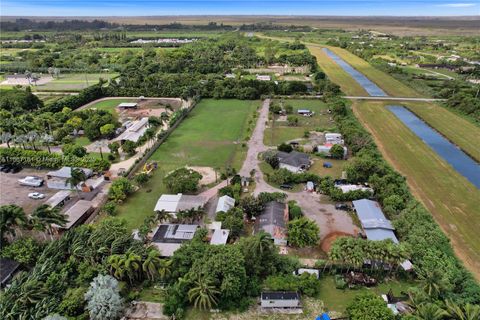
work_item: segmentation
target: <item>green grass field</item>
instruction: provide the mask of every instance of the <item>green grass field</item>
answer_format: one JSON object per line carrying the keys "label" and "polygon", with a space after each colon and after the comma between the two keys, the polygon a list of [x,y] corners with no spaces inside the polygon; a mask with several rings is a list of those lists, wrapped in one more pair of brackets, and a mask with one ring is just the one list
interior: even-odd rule
{"label": "green grass field", "polygon": [[457,254],[465,264],[470,271],[480,280],[480,241],[478,241],[478,227],[480,223],[480,191],[442,159],[389,111],[384,106],[392,103],[364,101],[354,103],[353,107],[356,115],[374,136],[376,142],[385,158],[401,173],[407,177],[408,184],[414,194],[428,209],[450,239]]}
{"label": "green grass field", "polygon": [[108,111],[114,113],[116,113],[116,108],[120,103],[127,102],[134,102],[137,100],[135,99],[109,99],[107,100],[103,100],[96,103],[95,103],[87,108],[92,109],[94,109]]}
{"label": "green grass field", "polygon": [[95,73],[91,74],[66,74],[60,75],[60,79],[55,79],[52,81],[43,85],[34,86],[32,90],[35,91],[79,91],[92,85],[97,84],[100,77],[106,80],[118,76],[118,74],[112,73]]}
{"label": "green grass field", "polygon": [[240,143],[244,139],[248,121],[252,118],[255,111],[260,105],[260,101],[220,100],[207,99],[200,102],[183,122],[157,150],[152,156],[150,160],[157,161],[159,167],[145,187],[135,194],[119,207],[119,217],[126,219],[128,228],[132,229],[137,228],[143,223],[145,217],[151,215],[156,202],[161,194],[167,192],[162,182],[164,175],[171,171],[184,165],[199,166],[206,166],[223,169],[228,166],[232,166],[239,170],[248,150]]}
{"label": "green grass field", "polygon": [[[293,115],[298,117],[299,121],[299,125],[294,127],[288,126],[285,121],[276,121],[273,130],[271,126],[273,122],[269,121],[269,127],[265,129],[264,142],[267,145],[277,145],[283,142],[299,138],[303,138],[305,131],[315,131],[313,130],[321,131],[325,129],[331,129],[335,126],[334,122],[330,121],[330,115],[326,113],[327,105],[320,100],[316,99],[286,99],[284,101],[285,105],[291,105],[293,108]],[[305,117],[297,115],[297,109],[308,109],[315,112],[315,115],[311,117]]]}
{"label": "green grass field", "polygon": [[[347,161],[346,160],[328,159],[323,159],[319,157],[313,157],[314,162],[309,171],[310,172],[317,174],[323,177],[324,176],[330,176],[336,179],[340,178],[345,165],[346,165]],[[323,165],[324,162],[329,162],[332,164],[332,168],[324,168]]]}
{"label": "green grass field", "polygon": [[480,162],[480,128],[472,123],[456,115],[447,109],[431,103],[423,102],[402,102],[402,104],[408,108],[432,127],[434,128],[448,139],[458,146],[473,158]]}

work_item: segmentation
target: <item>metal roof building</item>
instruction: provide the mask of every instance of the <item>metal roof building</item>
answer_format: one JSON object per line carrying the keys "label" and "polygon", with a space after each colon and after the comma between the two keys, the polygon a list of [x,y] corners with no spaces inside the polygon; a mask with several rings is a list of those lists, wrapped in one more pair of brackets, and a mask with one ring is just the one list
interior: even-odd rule
{"label": "metal roof building", "polygon": [[161,224],[154,233],[152,240],[153,244],[159,249],[162,255],[167,257],[172,256],[175,251],[181,247],[182,243],[191,240],[194,236],[196,231],[199,227],[199,225],[175,224]]}
{"label": "metal roof building", "polygon": [[228,211],[235,206],[235,199],[230,197],[226,195],[225,195],[221,197],[220,197],[217,204],[216,211],[215,210],[216,213],[221,211],[226,212]]}
{"label": "metal roof building", "polygon": [[378,202],[373,201],[366,199],[360,199],[352,202],[358,217],[366,234],[367,239],[380,241],[381,240],[391,239],[395,243],[399,242],[394,233],[394,228],[389,220],[385,218],[383,213]]}
{"label": "metal roof building", "polygon": [[267,203],[262,213],[257,217],[255,227],[255,231],[258,232],[263,231],[269,233],[273,238],[276,245],[287,245],[287,229],[286,225],[288,221],[288,207],[286,204],[274,201],[270,201],[272,202]]}
{"label": "metal roof building", "polygon": [[88,216],[92,211],[93,207],[91,201],[83,200],[78,200],[75,204],[63,213],[67,216],[68,221],[65,226],[66,227],[62,227],[56,226],[62,229],[66,229],[67,230],[84,222]]}
{"label": "metal roof building", "polygon": [[207,200],[205,197],[200,196],[188,195],[184,195],[180,193],[175,195],[167,194],[163,194],[158,200],[155,206],[154,211],[164,211],[173,215],[174,217],[180,211],[188,210],[193,209],[197,209],[201,208],[206,204]]}
{"label": "metal roof building", "polygon": [[300,294],[296,292],[280,291],[273,292],[261,292],[261,308],[301,308],[300,301]]}

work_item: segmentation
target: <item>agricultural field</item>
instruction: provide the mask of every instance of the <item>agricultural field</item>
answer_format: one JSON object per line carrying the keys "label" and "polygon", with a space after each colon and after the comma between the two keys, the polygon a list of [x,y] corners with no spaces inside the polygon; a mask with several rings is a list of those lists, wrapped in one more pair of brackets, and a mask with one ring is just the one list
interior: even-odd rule
{"label": "agricultural field", "polygon": [[[272,122],[270,118],[268,126],[265,131],[264,138],[264,143],[267,145],[277,145],[287,141],[304,137],[305,131],[319,131],[332,130],[335,126],[334,122],[330,120],[331,116],[327,112],[328,108],[325,103],[318,99],[305,100],[295,99],[289,99],[285,100],[277,100],[273,101],[280,104],[289,105],[293,106],[293,112],[291,116],[297,117],[299,121],[298,126],[288,126],[287,120],[287,116],[280,118],[276,115],[276,120],[272,130]],[[316,113],[311,117],[305,117],[297,114],[297,109],[308,109]]]}
{"label": "agricultural field", "polygon": [[96,73],[92,74],[66,74],[60,75],[60,79],[55,79],[43,85],[34,86],[33,91],[79,91],[97,83],[98,83],[100,78],[107,80],[114,78],[119,74],[111,73]]}
{"label": "agricultural field", "polygon": [[371,133],[385,158],[401,173],[407,177],[407,181],[413,193],[428,209],[451,240],[456,253],[470,270],[479,278],[480,262],[480,245],[477,227],[480,223],[480,191],[457,172],[424,143],[389,111],[384,106],[390,103],[365,101],[353,103],[353,109],[356,115]]}
{"label": "agricultural field", "polygon": [[474,124],[443,107],[431,103],[423,102],[401,102],[405,106],[448,139],[459,147],[472,157],[478,161],[480,161],[480,128]]}
{"label": "agricultural field", "polygon": [[144,218],[152,214],[156,202],[161,194],[167,192],[161,180],[168,172],[185,165],[194,166],[206,166],[222,170],[229,166],[239,169],[246,155],[246,148],[242,146],[246,133],[247,126],[260,104],[260,101],[218,100],[205,99],[201,101],[193,110],[182,123],[157,150],[149,160],[157,162],[159,167],[147,184],[144,189],[130,197],[119,209],[119,217],[127,221],[128,228],[133,229],[139,227],[143,222]]}

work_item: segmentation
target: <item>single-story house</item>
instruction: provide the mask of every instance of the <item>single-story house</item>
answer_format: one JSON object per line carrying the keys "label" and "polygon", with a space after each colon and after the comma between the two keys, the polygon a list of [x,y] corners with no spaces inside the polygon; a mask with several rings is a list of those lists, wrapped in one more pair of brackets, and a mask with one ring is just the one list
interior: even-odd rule
{"label": "single-story house", "polygon": [[52,209],[55,208],[61,207],[67,202],[71,199],[71,191],[67,190],[61,190],[63,191],[59,191],[53,195],[53,196],[46,200],[44,204],[49,205]]}
{"label": "single-story house", "polygon": [[3,288],[8,284],[19,270],[21,264],[11,259],[5,258],[0,258],[0,287]]}
{"label": "single-story house", "polygon": [[300,301],[300,295],[298,292],[286,291],[275,291],[271,292],[261,292],[261,308],[301,308]]}
{"label": "single-story house", "polygon": [[256,75],[256,80],[263,81],[270,81],[271,79],[272,78],[268,75]]}
{"label": "single-story house", "polygon": [[138,103],[134,102],[122,102],[124,103],[120,103],[117,107],[121,109],[136,109],[138,107]]}
{"label": "single-story house", "polygon": [[228,211],[235,206],[235,199],[227,195],[223,195],[225,196],[220,197],[217,204],[216,210],[215,212],[217,213],[223,211],[221,212],[226,212]]}
{"label": "single-story house", "polygon": [[345,184],[341,185],[336,185],[336,188],[338,188],[342,190],[342,193],[347,193],[353,191],[361,190],[362,191],[368,191],[373,193],[373,189],[372,188],[361,185],[348,184]]}
{"label": "single-story house", "polygon": [[194,237],[195,233],[200,226],[192,224],[193,225],[183,224],[160,224],[154,234],[152,239],[152,243],[158,248],[162,256],[168,257],[172,256],[175,251],[180,248],[183,243],[190,240]]}
{"label": "single-story house", "polygon": [[59,229],[68,230],[83,223],[93,211],[93,206],[91,201],[83,200],[78,200],[75,204],[64,212],[63,212],[67,217],[68,221],[64,227],[56,226]]}
{"label": "single-story house", "polygon": [[315,275],[318,280],[319,276],[319,270],[316,269],[300,268],[292,273],[295,275],[300,275],[304,273],[307,273],[311,275]]}
{"label": "single-story house", "polygon": [[213,229],[210,238],[210,244],[215,245],[224,245],[227,243],[230,231],[231,230],[225,229]]}
{"label": "single-story house", "polygon": [[131,122],[131,124],[118,136],[111,141],[119,141],[122,145],[126,140],[131,141],[136,143],[140,138],[146,132],[148,128],[148,117],[143,117],[143,118]]}
{"label": "single-story house", "polygon": [[[316,148],[318,153],[322,153],[325,154],[330,155],[330,150],[335,144],[330,143],[326,143],[322,145],[318,145]],[[343,152],[343,157],[346,158],[348,153],[348,150],[346,146],[343,146],[344,154]]]}
{"label": "single-story house", "polygon": [[394,228],[389,220],[385,218],[383,213],[378,202],[366,199],[360,199],[352,202],[355,210],[368,239],[380,241],[381,240],[391,239],[394,243],[398,243],[398,239],[396,237],[394,233]]}
{"label": "single-story house", "polygon": [[[71,178],[72,167],[62,167],[61,169],[54,171],[48,172],[46,176],[47,180],[47,187],[54,189],[58,189],[69,190],[73,188],[70,183],[67,183],[67,179]],[[90,178],[93,174],[93,170],[86,168],[80,168],[84,173],[86,178]]]}
{"label": "single-story house", "polygon": [[338,133],[325,133],[325,141],[326,143],[339,144],[343,145],[344,144],[344,140],[343,139],[342,134]]}
{"label": "single-story house", "polygon": [[279,245],[287,245],[287,225],[289,217],[288,205],[286,204],[275,201],[272,201],[267,203],[264,209],[260,215],[256,217],[255,228],[256,233],[263,231],[270,234],[274,240],[274,244]]}
{"label": "single-story house", "polygon": [[309,117],[314,115],[314,112],[308,109],[298,109],[297,112],[297,114],[304,116],[308,116]]}
{"label": "single-story house", "polygon": [[276,154],[279,160],[279,167],[284,168],[292,172],[297,173],[309,169],[311,165],[310,155],[297,151],[293,151],[289,153],[280,151]]}
{"label": "single-story house", "polygon": [[164,211],[170,214],[174,217],[176,217],[176,213],[187,210],[196,209],[202,209],[207,202],[207,199],[205,197],[192,195],[184,195],[180,193],[176,195],[168,194],[163,194],[158,200],[155,206],[154,211]]}

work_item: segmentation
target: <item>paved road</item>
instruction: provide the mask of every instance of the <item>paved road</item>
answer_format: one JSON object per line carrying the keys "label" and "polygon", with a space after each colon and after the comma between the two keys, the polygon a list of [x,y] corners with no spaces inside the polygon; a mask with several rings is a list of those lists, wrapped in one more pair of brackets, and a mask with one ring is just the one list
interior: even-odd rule
{"label": "paved road", "polygon": [[326,196],[308,192],[288,192],[274,188],[265,181],[263,174],[259,166],[258,154],[269,149],[263,142],[264,133],[268,119],[268,111],[271,100],[267,98],[263,103],[259,113],[256,126],[248,143],[248,150],[246,159],[240,171],[241,176],[249,176],[252,169],[256,169],[254,177],[256,185],[255,184],[254,196],[262,192],[283,192],[287,194],[288,200],[295,200],[302,209],[305,215],[316,222],[320,229],[320,238],[322,239],[330,233],[338,231],[350,234],[357,234],[359,230],[354,224],[350,216],[343,211],[336,210],[333,204],[325,203]]}

